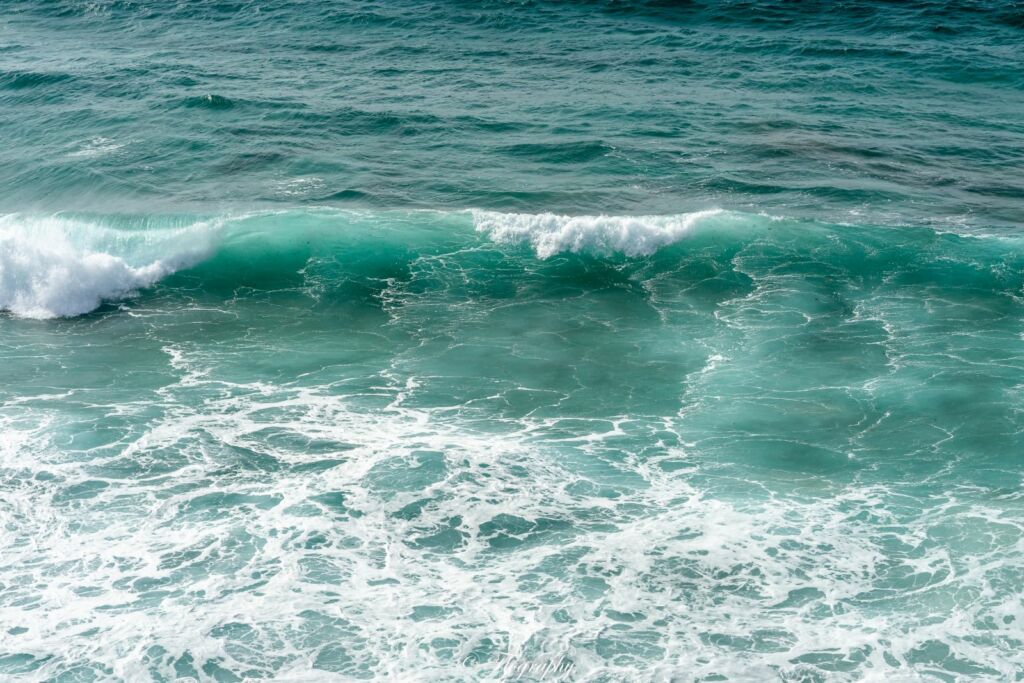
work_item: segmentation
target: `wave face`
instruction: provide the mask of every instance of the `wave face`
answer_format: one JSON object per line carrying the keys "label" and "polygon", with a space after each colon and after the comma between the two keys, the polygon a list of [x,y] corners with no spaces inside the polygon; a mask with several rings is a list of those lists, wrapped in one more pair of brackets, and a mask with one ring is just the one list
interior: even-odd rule
{"label": "wave face", "polygon": [[672,676],[836,679],[944,674],[1008,679],[1021,667],[1019,586],[1024,500],[1020,495],[1024,358],[1024,242],[921,229],[839,225],[726,211],[640,216],[316,209],[211,217],[9,215],[0,220],[0,369],[0,566],[3,675],[47,679],[77,671],[126,680],[191,678],[491,678],[558,673],[583,679]]}
{"label": "wave face", "polygon": [[[1020,262],[1019,239],[940,233],[925,229],[899,229],[828,225],[713,209],[666,216],[579,216],[468,211],[369,212],[322,209],[307,211],[260,212],[235,216],[170,218],[8,215],[0,218],[0,309],[27,318],[69,317],[94,311],[106,302],[147,300],[136,295],[178,272],[183,277],[161,284],[161,293],[187,293],[208,288],[213,293],[242,286],[268,290],[281,283],[328,288],[355,281],[373,282],[381,268],[408,276],[409,269],[427,259],[446,258],[469,277],[486,279],[497,258],[502,268],[519,270],[523,279],[536,273],[542,262],[559,256],[581,264],[601,264],[625,276],[653,268],[674,272],[683,264],[707,268],[711,240],[722,254],[740,254],[749,249],[768,249],[775,268],[806,269],[809,276],[832,273],[849,287],[890,277],[906,278],[910,269],[948,278],[934,285],[956,287],[968,279],[996,297],[1017,295],[1021,283],[1014,270]],[[749,277],[739,262],[729,264],[734,276]],[[988,269],[973,259],[996,260]],[[180,289],[183,279],[196,281]]]}
{"label": "wave face", "polygon": [[[357,273],[363,250],[394,249],[396,261],[414,259],[422,249],[435,250],[453,239],[466,245],[475,241],[464,227],[471,222],[478,232],[501,244],[528,243],[540,260],[562,253],[633,257],[647,255],[681,240],[701,221],[724,214],[719,209],[664,217],[575,216],[514,214],[481,211],[446,214],[434,212],[368,214],[321,210],[312,212],[267,213],[208,219],[175,219],[176,227],[162,227],[151,219],[122,218],[110,221],[11,214],[0,219],[0,308],[20,317],[37,318],[69,317],[94,311],[103,303],[122,300],[172,274],[216,257],[216,261],[201,270],[215,270],[213,282],[230,281],[235,266],[244,280],[250,277],[244,270],[259,262],[265,275],[287,278],[303,257],[316,262],[318,253],[343,262],[351,259]],[[415,234],[424,223],[453,232],[442,241],[432,242],[430,231],[423,237]],[[352,273],[339,273],[346,280]]]}

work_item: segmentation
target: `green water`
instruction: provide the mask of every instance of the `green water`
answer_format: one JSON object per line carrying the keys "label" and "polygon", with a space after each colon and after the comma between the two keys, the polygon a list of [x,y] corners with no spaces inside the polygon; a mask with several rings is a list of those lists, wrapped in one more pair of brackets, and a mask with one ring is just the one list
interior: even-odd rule
{"label": "green water", "polygon": [[1021,16],[1017,6],[847,3],[834,8],[769,4],[552,3],[18,2],[0,7],[0,343],[0,679],[49,681],[432,680],[1024,680],[1024,549],[1024,223]]}

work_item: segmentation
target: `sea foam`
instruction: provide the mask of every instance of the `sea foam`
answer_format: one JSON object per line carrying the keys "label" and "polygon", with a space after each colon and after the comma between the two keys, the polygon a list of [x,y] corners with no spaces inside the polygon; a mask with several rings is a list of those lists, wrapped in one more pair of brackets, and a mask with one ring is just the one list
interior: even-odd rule
{"label": "sea foam", "polygon": [[474,221],[477,229],[499,243],[529,242],[539,258],[546,259],[563,252],[589,252],[603,255],[618,253],[631,257],[648,255],[685,237],[702,220],[725,213],[719,208],[687,213],[659,216],[612,216],[606,215],[572,216],[549,213],[530,214],[474,211]]}
{"label": "sea foam", "polygon": [[20,317],[41,319],[79,315],[95,309],[103,302],[122,298],[204,258],[212,250],[212,232],[208,224],[199,223],[183,228],[135,232],[117,230],[83,221],[58,217],[34,218],[13,214],[0,217],[0,309]]}

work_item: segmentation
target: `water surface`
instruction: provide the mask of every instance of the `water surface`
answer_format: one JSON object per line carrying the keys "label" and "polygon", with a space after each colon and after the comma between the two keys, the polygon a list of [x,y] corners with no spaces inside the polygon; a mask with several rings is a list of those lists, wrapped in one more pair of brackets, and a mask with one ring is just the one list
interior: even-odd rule
{"label": "water surface", "polygon": [[418,2],[13,0],[0,7],[0,594],[0,677],[30,680],[496,680],[559,674],[564,680],[1016,680],[1024,676],[1024,493],[1024,49],[1024,13],[1013,3]]}

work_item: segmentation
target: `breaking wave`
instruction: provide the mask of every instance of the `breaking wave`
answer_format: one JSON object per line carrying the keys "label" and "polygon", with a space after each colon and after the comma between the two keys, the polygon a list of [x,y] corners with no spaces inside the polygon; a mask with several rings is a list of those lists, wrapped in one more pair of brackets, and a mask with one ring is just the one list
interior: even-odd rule
{"label": "breaking wave", "polygon": [[[485,211],[415,211],[369,212],[316,209],[214,217],[42,216],[11,214],[0,217],[0,309],[19,317],[42,319],[83,315],[106,303],[127,299],[176,273],[191,272],[206,286],[230,290],[243,285],[265,290],[309,271],[310,264],[333,263],[329,277],[350,279],[398,276],[410,263],[429,257],[487,248],[505,264],[518,263],[520,268],[561,257],[639,264],[654,258],[663,268],[715,258],[750,247],[792,267],[803,262],[820,273],[841,272],[849,278],[898,274],[976,280],[985,288],[1016,295],[1021,252],[1011,240],[986,240],[916,228],[891,229],[820,224],[714,209],[669,215],[636,216],[532,214]],[[472,268],[484,279],[493,259],[459,265]]]}
{"label": "breaking wave", "polygon": [[79,220],[57,217],[37,218],[10,215],[0,218],[0,308],[21,317],[41,319],[79,315],[94,310],[103,302],[123,298],[209,256],[214,232],[210,224],[199,223],[183,228],[148,231],[125,231]]}

